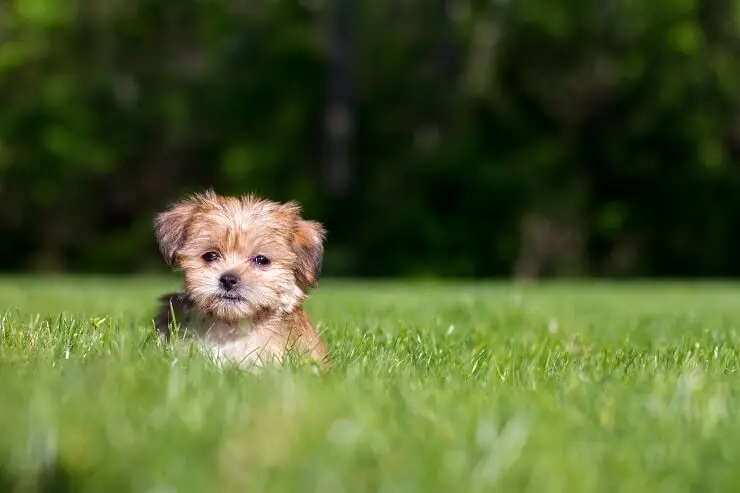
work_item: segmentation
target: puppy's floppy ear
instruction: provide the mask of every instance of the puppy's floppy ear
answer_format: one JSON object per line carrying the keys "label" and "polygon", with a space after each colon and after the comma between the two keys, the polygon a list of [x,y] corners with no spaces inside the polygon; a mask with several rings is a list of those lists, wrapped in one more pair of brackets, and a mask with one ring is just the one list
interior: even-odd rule
{"label": "puppy's floppy ear", "polygon": [[322,224],[314,221],[299,219],[296,223],[296,227],[293,245],[294,252],[297,256],[297,261],[296,276],[299,283],[306,288],[313,288],[317,286],[322,267],[324,254],[324,240],[326,235],[326,231]]}
{"label": "puppy's floppy ear", "polygon": [[172,266],[175,261],[177,252],[181,249],[185,240],[185,235],[187,227],[197,207],[197,203],[191,199],[176,204],[172,206],[167,210],[157,215],[154,220],[155,232],[155,236],[161,252],[168,265]]}

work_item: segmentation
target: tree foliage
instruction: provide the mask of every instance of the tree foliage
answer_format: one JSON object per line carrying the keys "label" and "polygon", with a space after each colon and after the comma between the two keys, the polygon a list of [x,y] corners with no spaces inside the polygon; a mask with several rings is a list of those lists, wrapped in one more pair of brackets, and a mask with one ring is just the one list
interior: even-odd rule
{"label": "tree foliage", "polygon": [[223,193],[259,192],[276,199],[301,200],[308,215],[326,222],[330,232],[325,268],[327,273],[366,275],[732,275],[740,273],[740,263],[731,252],[739,240],[740,189],[738,105],[740,94],[740,2],[729,0],[542,0],[492,1],[452,0],[392,2],[325,0],[251,2],[244,0],[180,0],[176,8],[150,0],[17,0],[0,5],[0,224],[4,233],[0,269],[66,269],[122,272],[162,267],[151,237],[151,214],[184,193],[210,186]]}

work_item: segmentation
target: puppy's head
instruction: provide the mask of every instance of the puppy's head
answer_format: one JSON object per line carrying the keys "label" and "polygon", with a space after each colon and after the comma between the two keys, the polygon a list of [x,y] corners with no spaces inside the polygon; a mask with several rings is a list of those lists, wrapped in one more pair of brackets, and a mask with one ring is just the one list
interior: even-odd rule
{"label": "puppy's head", "polygon": [[316,286],[323,261],[325,230],[320,223],[303,219],[298,204],[291,202],[281,204],[250,195],[238,197],[224,197],[208,191],[175,204],[155,218],[155,234],[162,253],[168,264],[183,271],[185,289],[193,301],[204,311],[222,320],[234,321],[253,317],[263,311],[291,311],[302,302],[308,290]]}

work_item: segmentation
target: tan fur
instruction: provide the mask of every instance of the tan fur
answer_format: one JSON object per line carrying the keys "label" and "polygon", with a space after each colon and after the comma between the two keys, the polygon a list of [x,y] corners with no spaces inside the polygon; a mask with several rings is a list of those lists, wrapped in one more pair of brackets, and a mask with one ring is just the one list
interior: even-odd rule
{"label": "tan fur", "polygon": [[[155,234],[162,253],[168,264],[183,271],[184,292],[164,296],[155,322],[158,331],[167,336],[173,326],[172,313],[187,335],[198,337],[201,346],[221,363],[232,362],[246,368],[257,368],[270,361],[282,361],[288,349],[321,362],[327,362],[327,349],[304,311],[303,304],[310,290],[316,287],[323,259],[325,231],[320,223],[303,219],[300,214],[300,206],[292,201],[282,204],[251,195],[236,197],[224,197],[208,191],[175,204],[155,218]],[[225,292],[219,280],[226,273],[237,275],[239,283],[232,291]],[[258,265],[254,259],[260,255],[269,259],[269,266]],[[202,258],[208,252],[218,253],[217,260],[209,262]]]}

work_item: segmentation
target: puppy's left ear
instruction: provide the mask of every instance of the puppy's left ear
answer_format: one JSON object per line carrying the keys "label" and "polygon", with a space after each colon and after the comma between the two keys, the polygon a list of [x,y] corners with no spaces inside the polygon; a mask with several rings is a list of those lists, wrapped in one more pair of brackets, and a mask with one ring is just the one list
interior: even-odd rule
{"label": "puppy's left ear", "polygon": [[167,264],[171,266],[175,264],[178,252],[182,247],[185,241],[186,230],[196,208],[196,203],[192,200],[186,200],[172,206],[167,210],[157,215],[154,220],[155,236],[161,252]]}
{"label": "puppy's left ear", "polygon": [[305,288],[316,288],[322,267],[324,254],[324,240],[326,235],[326,231],[322,224],[314,221],[299,219],[296,224],[293,248],[294,252],[297,256],[297,261],[296,276],[299,283]]}

